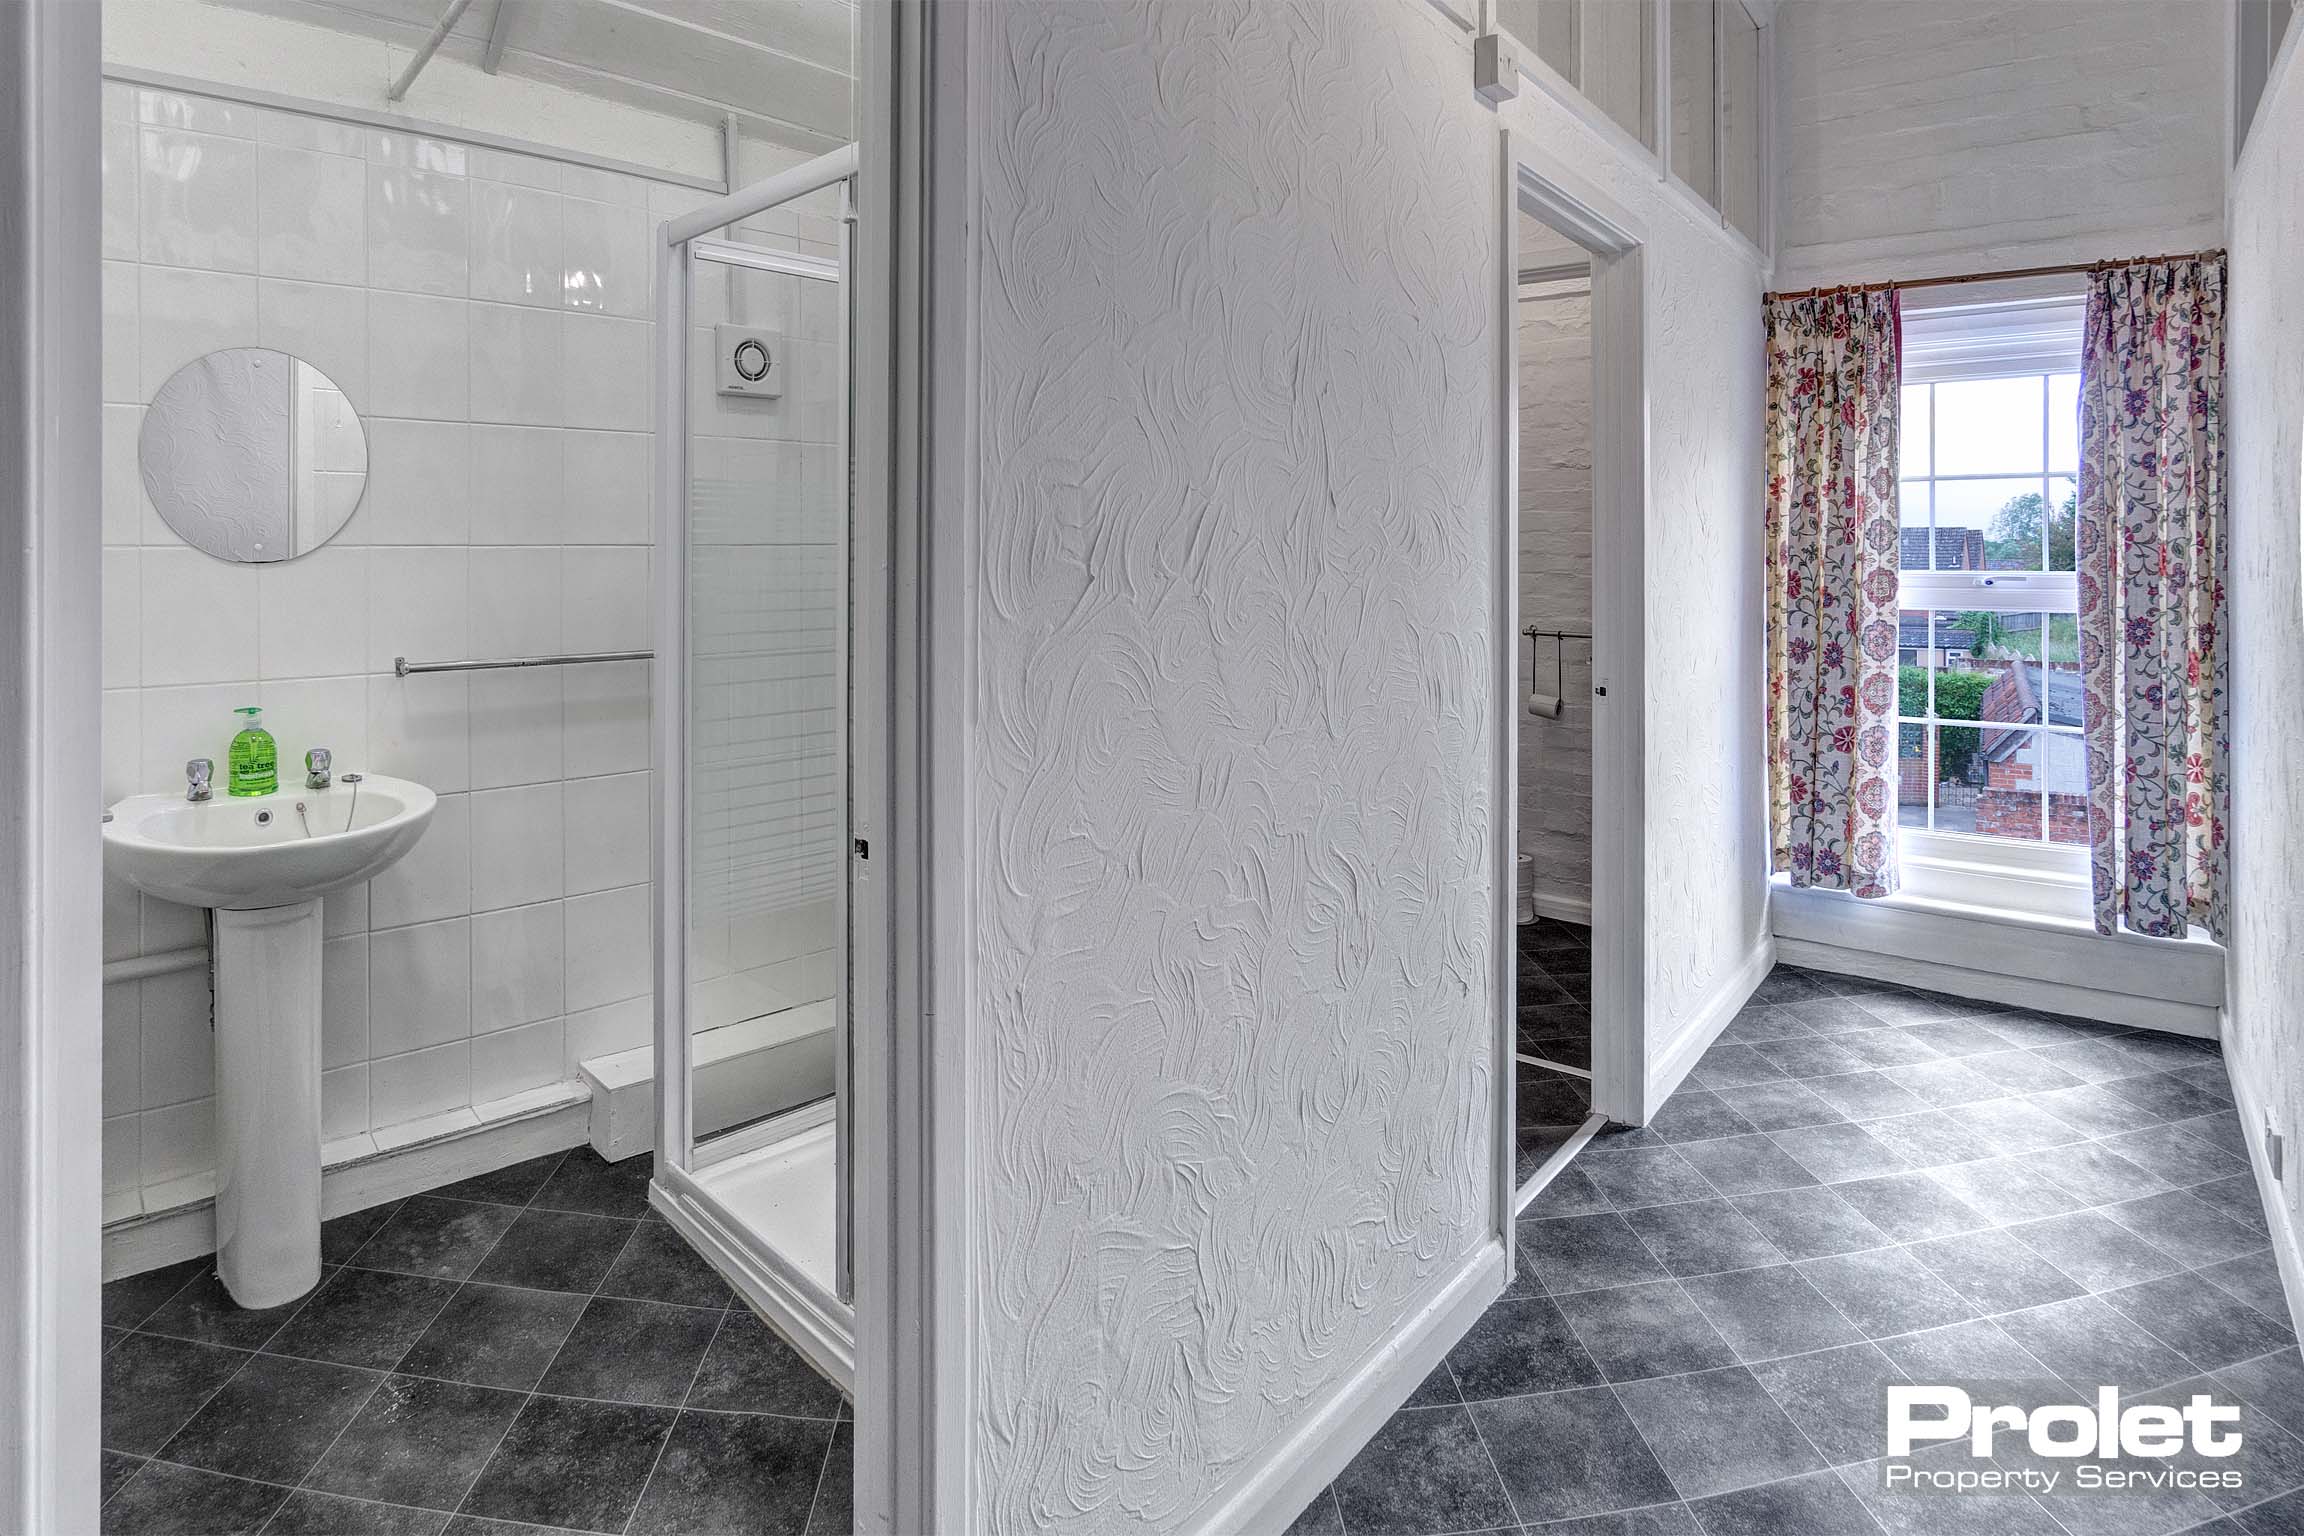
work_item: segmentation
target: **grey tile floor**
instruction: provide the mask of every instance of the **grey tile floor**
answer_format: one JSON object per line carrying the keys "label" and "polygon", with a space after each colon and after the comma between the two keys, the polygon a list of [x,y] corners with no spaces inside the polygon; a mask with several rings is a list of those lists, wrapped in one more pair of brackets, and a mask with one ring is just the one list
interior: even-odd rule
{"label": "grey tile floor", "polygon": [[652,1158],[609,1164],[580,1147],[325,1225],[322,1283],[302,1301],[264,1312],[234,1307],[203,1259],[104,1286],[102,1529],[108,1533],[390,1533],[394,1536],[499,1536],[540,1531],[730,1533],[771,1536],[848,1532],[851,1432],[843,1397],[771,1333],[645,1203]]}
{"label": "grey tile floor", "polygon": [[[2287,1536],[2304,1531],[2304,1378],[2221,1059],[2213,1046],[1779,967],[1648,1127],[1602,1134],[1520,1221],[1516,1282],[1293,1528],[1299,1536],[1404,1536],[1526,1529],[1566,1536],[2149,1536],[2192,1529],[2213,1536]],[[2035,1401],[2091,1401],[2098,1383],[2118,1383],[2128,1397],[2202,1390],[2245,1405],[2245,1493],[1949,1498],[1880,1491],[1882,1386],[1895,1379],[2004,1383]],[[1556,1023],[1557,998],[1524,1007],[1523,1037]],[[1542,948],[1532,954],[1548,988],[1561,987]]]}
{"label": "grey tile floor", "polygon": [[[1541,918],[1519,930],[1518,1001],[1518,1051],[1589,1071],[1591,1056],[1591,952],[1589,927]],[[1517,1067],[1517,1179],[1523,1183],[1583,1122],[1591,1111],[1588,1082],[1523,1062]]]}

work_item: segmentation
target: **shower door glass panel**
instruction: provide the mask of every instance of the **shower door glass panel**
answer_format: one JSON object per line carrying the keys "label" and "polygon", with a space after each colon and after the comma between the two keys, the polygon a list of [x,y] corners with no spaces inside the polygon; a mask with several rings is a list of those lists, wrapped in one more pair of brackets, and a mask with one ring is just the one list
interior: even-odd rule
{"label": "shower door glass panel", "polygon": [[[691,270],[688,551],[689,786],[689,984],[694,1162],[698,1167],[828,1121],[841,1070],[847,973],[848,591],[849,498],[845,440],[844,311],[839,262],[698,241]],[[750,338],[773,361],[772,395],[726,393],[723,383],[759,369],[760,352],[735,372],[721,351],[738,352]],[[829,1217],[830,1173],[821,1180]]]}

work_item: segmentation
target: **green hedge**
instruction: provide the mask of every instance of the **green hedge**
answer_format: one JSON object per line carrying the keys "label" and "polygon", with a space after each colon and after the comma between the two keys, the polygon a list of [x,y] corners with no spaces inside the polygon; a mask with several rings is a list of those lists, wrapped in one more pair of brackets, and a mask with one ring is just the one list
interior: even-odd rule
{"label": "green hedge", "polygon": [[[1994,680],[1993,673],[1947,670],[1937,673],[1935,716],[1942,719],[1980,719],[1983,695]],[[1973,728],[1943,727],[1940,732],[1939,771],[1947,778],[1963,778],[1981,744],[1981,732]],[[1919,666],[1899,667],[1899,713],[1908,717],[1925,717],[1928,713],[1928,670]],[[1917,743],[1902,743],[1906,755],[1918,756]]]}

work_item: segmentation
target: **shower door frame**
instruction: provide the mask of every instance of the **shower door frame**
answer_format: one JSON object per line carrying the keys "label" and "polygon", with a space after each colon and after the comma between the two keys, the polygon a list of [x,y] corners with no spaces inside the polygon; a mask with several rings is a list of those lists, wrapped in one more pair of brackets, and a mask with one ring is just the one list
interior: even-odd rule
{"label": "shower door frame", "polygon": [[[843,187],[840,275],[845,300],[853,280],[849,187],[858,171],[858,147],[850,144],[658,225],[653,740],[657,1165],[649,1199],[813,1365],[847,1389],[855,1381],[857,1318],[852,1302],[850,1205],[855,1153],[851,1130],[850,1059],[860,1022],[872,1038],[885,1027],[876,1012],[883,989],[850,982],[860,952],[867,967],[880,963],[869,935],[886,922],[885,882],[866,879],[870,831],[882,820],[874,788],[885,775],[859,770],[876,737],[852,700],[885,697],[885,685],[870,674],[882,649],[858,640],[888,614],[867,531],[855,516],[852,469],[842,511],[845,577],[841,603],[840,711],[842,723],[843,909],[832,1098],[787,1110],[700,1158],[694,1131],[689,975],[689,781],[692,764],[689,570],[692,278],[699,259],[817,279],[822,261],[717,239],[714,232],[812,192]],[[835,1280],[829,1289],[748,1229],[697,1175],[717,1161],[823,1126],[829,1119],[835,1135]],[[845,302],[839,359],[840,463],[848,469],[852,437],[852,317]]]}

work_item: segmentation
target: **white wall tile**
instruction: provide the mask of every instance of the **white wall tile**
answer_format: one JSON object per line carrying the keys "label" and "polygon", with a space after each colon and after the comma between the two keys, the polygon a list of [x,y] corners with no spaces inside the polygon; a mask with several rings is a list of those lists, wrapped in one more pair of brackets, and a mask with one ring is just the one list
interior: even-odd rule
{"label": "white wall tile", "polygon": [[321,371],[345,393],[356,409],[367,413],[367,377],[369,362],[369,328],[366,299],[362,290],[320,283],[264,278],[258,281],[258,339],[264,346],[288,352]]}
{"label": "white wall tile", "polygon": [[295,559],[258,567],[259,657],[261,676],[270,679],[364,673],[368,656],[368,550],[336,543]]}
{"label": "white wall tile", "polygon": [[217,764],[217,783],[223,782],[230,741],[238,730],[230,711],[254,700],[255,684],[224,684],[144,689],[141,709],[142,763],[139,791],[181,793],[186,783],[184,766],[188,759],[205,757]]}
{"label": "white wall tile", "polygon": [[381,930],[369,935],[368,1045],[371,1058],[390,1056],[468,1036],[470,1023],[472,953],[470,920],[463,918]]}
{"label": "white wall tile", "polygon": [[111,397],[147,403],[165,381],[185,364],[218,348],[259,344],[256,278],[247,275],[146,266],[140,268],[138,315],[140,392]]}
{"label": "white wall tile", "polygon": [[143,895],[139,902],[140,946],[142,954],[155,954],[207,945],[208,919],[202,909]]}
{"label": "white wall tile", "polygon": [[140,893],[124,880],[107,873],[102,879],[102,958],[107,961],[135,956],[140,953]]}
{"label": "white wall tile", "polygon": [[370,472],[362,508],[354,525],[359,542],[378,545],[461,545],[470,535],[470,429],[464,423],[372,417],[365,421],[369,444]]}
{"label": "white wall tile", "polygon": [[372,287],[462,297],[468,293],[470,208],[468,185],[460,176],[433,174],[400,166],[371,163],[367,171],[368,281]]}
{"label": "white wall tile", "polygon": [[563,467],[563,439],[574,436],[557,429],[519,426],[477,425],[471,428],[471,539],[474,544],[541,545],[560,543],[565,482],[575,471]]}
{"label": "white wall tile", "polygon": [[639,996],[652,990],[648,886],[638,886],[573,897],[566,900],[566,1003],[572,1013]]}
{"label": "white wall tile", "polygon": [[425,547],[421,548],[376,548],[369,553],[369,671],[390,673],[395,655],[415,660],[446,661],[469,659],[468,551],[462,548]]}
{"label": "white wall tile", "polygon": [[[470,911],[471,879],[468,796],[461,794],[439,795],[430,823],[409,853],[369,882],[372,926],[377,929],[464,915]],[[372,990],[384,964],[380,953],[371,949]]]}
{"label": "white wall tile", "polygon": [[102,1112],[106,1118],[134,1113],[144,1108],[141,1095],[141,981],[107,982],[102,989]]}
{"label": "white wall tile", "polygon": [[259,628],[257,568],[234,564],[186,547],[142,550],[142,681],[147,687],[253,679],[257,674]]}
{"label": "white wall tile", "polygon": [[441,794],[465,790],[470,784],[469,687],[468,674],[425,674],[403,678],[386,673],[368,678],[369,758],[374,771],[419,782]]}
{"label": "white wall tile", "polygon": [[102,407],[102,454],[103,538],[107,547],[141,544],[144,498],[138,454],[142,412],[138,406],[109,404]]}
{"label": "white wall tile", "polygon": [[218,134],[245,139],[254,139],[263,109],[219,97],[180,93],[154,88],[139,88],[135,103],[136,121],[145,126]]}
{"label": "white wall tile", "polygon": [[579,774],[614,773],[646,768],[650,762],[650,663],[644,662],[587,665],[568,669],[565,681],[565,735],[567,768]]}
{"label": "white wall tile", "polygon": [[108,690],[103,694],[101,719],[102,797],[107,807],[138,791],[142,776],[141,696],[137,689]]}
{"label": "white wall tile", "polygon": [[361,126],[291,111],[267,111],[259,112],[256,122],[256,136],[260,144],[288,149],[318,151],[359,161],[365,158],[367,132]]}
{"label": "white wall tile", "polygon": [[100,599],[102,612],[101,651],[102,685],[107,688],[134,687],[141,680],[141,622],[140,549],[106,548],[102,554]]}
{"label": "white wall tile", "polygon": [[563,820],[563,787],[558,781],[471,794],[472,910],[485,911],[554,900],[563,894],[563,851],[557,832]]}
{"label": "white wall tile", "polygon": [[145,128],[139,133],[139,254],[145,262],[168,266],[243,272],[255,271],[257,244],[257,151],[246,140],[160,128]]}
{"label": "white wall tile", "polygon": [[562,183],[559,162],[540,157],[474,146],[467,149],[467,175],[473,178],[504,182],[549,191],[558,191]]}
{"label": "white wall tile", "polygon": [[100,286],[102,341],[101,372],[101,396],[106,403],[138,405],[142,402],[140,302],[141,268],[129,261],[105,261],[103,265]]}
{"label": "white wall tile", "polygon": [[594,892],[644,882],[650,874],[650,774],[642,772],[567,781],[565,793],[565,883],[570,894]]}
{"label": "white wall tile", "polygon": [[562,1079],[565,1037],[562,1020],[555,1018],[474,1037],[470,1044],[472,1101],[480,1103],[556,1082]]}
{"label": "white wall tile", "polygon": [[643,317],[649,314],[655,250],[646,208],[570,198],[563,208],[565,263],[563,294],[567,308],[628,317]]}
{"label": "white wall tile", "polygon": [[141,1166],[140,1117],[132,1114],[104,1120],[102,1127],[103,1190],[106,1194],[137,1189],[142,1183]]}
{"label": "white wall tile", "polygon": [[472,609],[470,643],[476,656],[486,659],[554,654],[563,649],[561,548],[552,546],[474,548],[471,552]]}
{"label": "white wall tile", "polygon": [[364,1132],[370,1128],[368,1093],[368,1068],[364,1062],[323,1073],[321,1081],[321,1115],[323,1140],[334,1140]]}
{"label": "white wall tile", "polygon": [[586,1059],[648,1045],[652,1037],[654,1014],[652,997],[643,996],[569,1014],[565,1020],[566,1036],[564,1075],[573,1077]]}
{"label": "white wall tile", "polygon": [[212,1024],[210,981],[205,967],[147,978],[141,985],[141,1099],[144,1108],[150,1109],[202,1098],[214,1092]]}
{"label": "white wall tile", "polygon": [[647,431],[652,423],[654,369],[650,343],[652,328],[648,322],[572,312],[564,316],[563,367],[565,423],[571,427]]}
{"label": "white wall tile", "polygon": [[138,131],[132,122],[106,118],[101,128],[102,255],[110,259],[135,259],[139,254],[137,207],[139,176]]}
{"label": "white wall tile", "polygon": [[369,936],[363,933],[325,940],[322,947],[322,1066],[331,1069],[363,1062],[370,1056],[368,1020],[369,1000]]}
{"label": "white wall tile", "polygon": [[336,284],[359,284],[366,280],[367,253],[365,224],[368,168],[362,160],[294,148],[265,145],[258,150],[258,267],[265,275]]}
{"label": "white wall tile", "polygon": [[204,1098],[147,1112],[140,1116],[142,1182],[147,1186],[211,1170],[214,1165],[214,1099]]}
{"label": "white wall tile", "polygon": [[380,1129],[469,1104],[469,1043],[461,1040],[426,1050],[374,1060],[369,1067],[370,1114],[373,1127]]}
{"label": "white wall tile", "polygon": [[560,492],[561,516],[559,539],[570,544],[645,544],[651,541],[651,439],[647,434],[572,430],[564,433],[564,483]]}
{"label": "white wall tile", "polygon": [[583,668],[536,668],[471,674],[471,783],[477,789],[556,780],[563,774],[562,673]]}
{"label": "white wall tile", "polygon": [[561,188],[569,196],[638,207],[647,207],[650,183],[638,176],[571,164],[562,166]]}
{"label": "white wall tile", "polygon": [[560,1015],[564,1006],[564,917],[559,901],[478,913],[472,919],[473,949],[472,982],[472,1028],[476,1035]]}
{"label": "white wall tile", "polygon": [[460,178],[468,175],[473,148],[459,142],[432,138],[402,131],[370,129],[365,140],[367,156],[371,163]]}
{"label": "white wall tile", "polygon": [[570,547],[563,553],[564,638],[573,651],[598,651],[648,648],[651,643],[649,571],[648,550],[634,547]]}
{"label": "white wall tile", "polygon": [[469,409],[469,351],[468,304],[460,299],[372,290],[367,295],[372,336],[384,340],[370,352],[368,408],[379,415],[456,421],[464,419]]}
{"label": "white wall tile", "polygon": [[563,423],[563,374],[562,325],[568,317],[559,312],[509,304],[476,303],[470,309],[470,413],[475,422],[556,426]]}
{"label": "white wall tile", "polygon": [[331,751],[334,774],[364,770],[369,756],[367,732],[367,678],[355,676],[266,681],[258,694],[265,710],[265,724],[275,737],[283,786],[302,782],[306,751],[321,746]]}
{"label": "white wall tile", "polygon": [[471,186],[470,293],[474,299],[559,308],[563,278],[561,200],[557,193],[495,181],[476,181]]}

